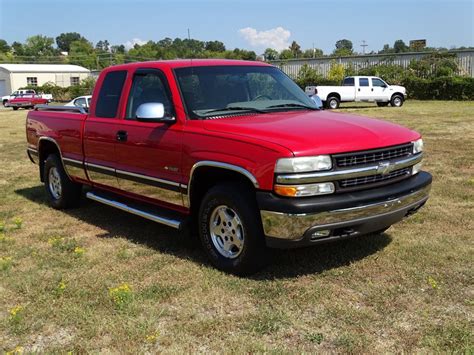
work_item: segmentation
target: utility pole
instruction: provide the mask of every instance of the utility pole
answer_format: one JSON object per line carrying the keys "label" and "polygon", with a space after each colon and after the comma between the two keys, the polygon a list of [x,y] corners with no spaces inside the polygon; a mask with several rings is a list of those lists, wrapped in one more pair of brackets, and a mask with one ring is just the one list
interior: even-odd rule
{"label": "utility pole", "polygon": [[363,53],[365,56],[366,50],[366,48],[368,45],[365,40],[362,40],[362,42],[361,46],[363,49]]}
{"label": "utility pole", "polygon": [[315,46],[313,41],[312,45],[313,49],[313,60],[315,57]]}
{"label": "utility pole", "polygon": [[188,35],[188,40],[192,39],[190,37],[190,30],[188,27],[187,31]]}

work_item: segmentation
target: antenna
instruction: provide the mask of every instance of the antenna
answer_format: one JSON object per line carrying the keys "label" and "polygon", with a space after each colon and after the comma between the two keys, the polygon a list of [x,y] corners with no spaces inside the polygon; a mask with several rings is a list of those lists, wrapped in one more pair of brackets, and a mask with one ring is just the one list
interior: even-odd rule
{"label": "antenna", "polygon": [[363,54],[367,53],[366,52],[366,47],[368,47],[368,45],[365,40],[362,40],[362,44],[359,46],[361,46],[363,50]]}

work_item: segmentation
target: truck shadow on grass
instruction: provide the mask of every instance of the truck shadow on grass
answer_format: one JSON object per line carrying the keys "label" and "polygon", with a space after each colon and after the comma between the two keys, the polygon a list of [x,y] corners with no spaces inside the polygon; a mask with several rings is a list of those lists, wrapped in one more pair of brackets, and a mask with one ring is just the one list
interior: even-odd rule
{"label": "truck shadow on grass", "polygon": [[[181,233],[173,229],[110,207],[89,200],[83,197],[80,208],[60,211],[87,224],[93,225],[105,231],[96,235],[100,238],[125,238],[130,241],[153,249],[159,252],[168,254],[194,262],[208,267],[212,267],[207,260],[196,237]],[[370,235],[307,248],[284,250],[272,250],[269,266],[264,270],[252,276],[252,279],[263,280],[284,278],[310,274],[317,274],[335,268],[348,265],[378,252],[386,247],[393,240],[387,233],[377,235]],[[47,206],[43,185],[15,190],[19,195],[37,204]]]}

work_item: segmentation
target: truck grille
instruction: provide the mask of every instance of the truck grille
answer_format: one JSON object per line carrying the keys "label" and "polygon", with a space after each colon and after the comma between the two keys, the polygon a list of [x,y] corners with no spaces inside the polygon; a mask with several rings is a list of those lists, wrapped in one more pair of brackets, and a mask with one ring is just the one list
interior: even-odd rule
{"label": "truck grille", "polygon": [[412,151],[412,143],[381,149],[374,150],[370,151],[352,153],[335,156],[336,166],[342,168],[362,165],[376,162],[392,160],[398,158],[406,157],[410,155]]}
{"label": "truck grille", "polygon": [[393,182],[397,180],[400,180],[411,175],[411,167],[401,169],[397,170],[385,175],[373,175],[369,176],[346,179],[339,181],[339,187],[345,191],[349,189],[359,189],[364,187],[364,185],[370,185],[370,187],[374,186],[375,184],[389,182],[387,181]]}

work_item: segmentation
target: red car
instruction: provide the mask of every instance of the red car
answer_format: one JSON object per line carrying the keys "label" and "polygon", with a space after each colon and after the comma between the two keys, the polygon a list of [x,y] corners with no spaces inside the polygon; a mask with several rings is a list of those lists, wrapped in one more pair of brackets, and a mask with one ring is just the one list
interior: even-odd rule
{"label": "red car", "polygon": [[81,107],[60,107],[38,108],[28,113],[27,126],[28,156],[37,164],[51,207],[61,209],[75,206],[80,202],[82,185],[89,186],[86,198],[138,215],[173,228],[197,232],[209,260],[219,269],[238,274],[248,274],[261,268],[267,259],[268,247],[288,248],[313,245],[366,234],[381,233],[393,224],[414,213],[427,202],[432,180],[430,173],[421,171],[423,144],[419,133],[389,122],[352,115],[319,110],[300,88],[278,68],[259,62],[218,60],[177,60],[127,64],[110,67],[101,72],[93,94],[89,114]]}
{"label": "red car", "polygon": [[34,108],[35,105],[42,104],[48,104],[50,100],[46,99],[45,99],[38,95],[29,94],[25,94],[14,98],[7,101],[4,106],[7,107],[12,107],[14,111],[20,109],[18,108],[23,108],[27,109],[30,108]]}

